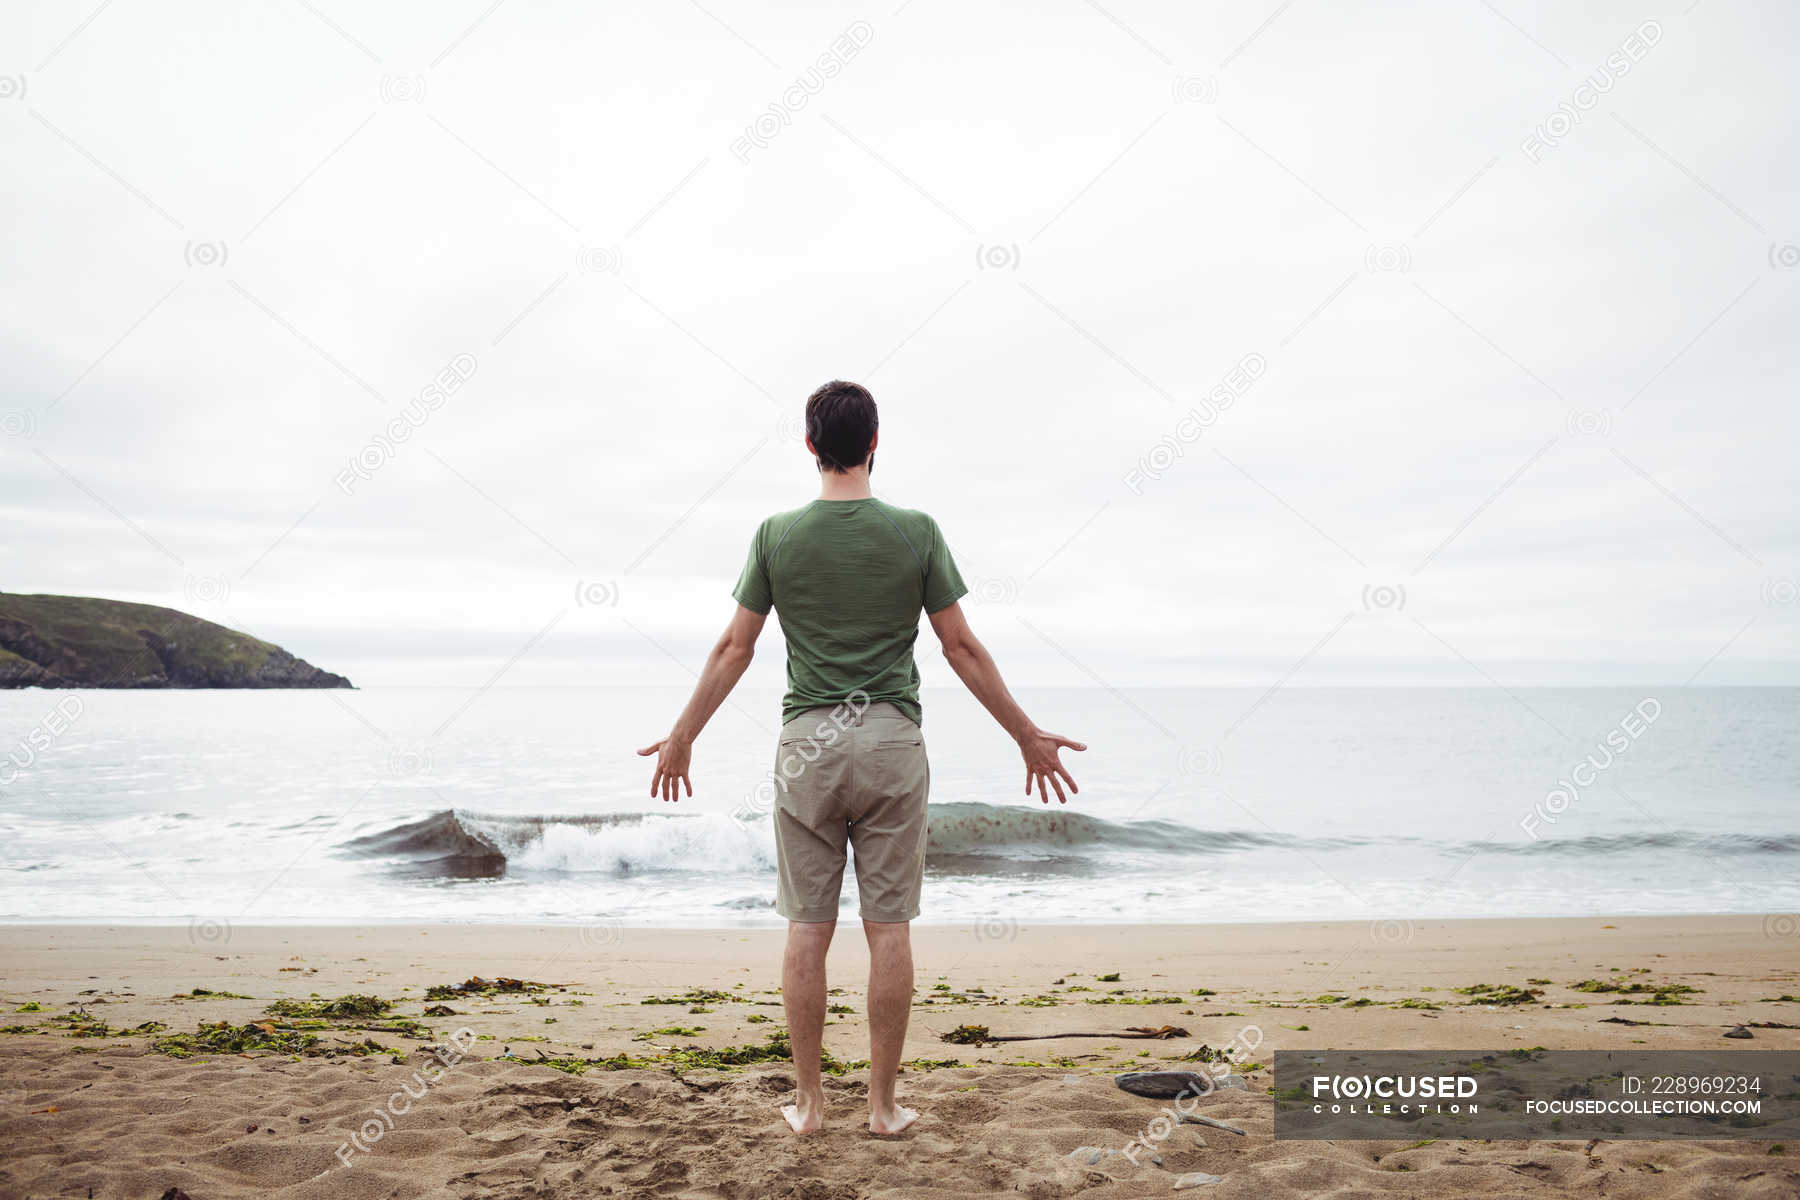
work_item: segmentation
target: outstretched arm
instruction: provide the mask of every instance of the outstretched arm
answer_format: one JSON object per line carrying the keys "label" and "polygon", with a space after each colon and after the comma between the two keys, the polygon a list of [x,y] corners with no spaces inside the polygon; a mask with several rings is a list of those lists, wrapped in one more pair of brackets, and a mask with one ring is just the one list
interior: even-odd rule
{"label": "outstretched arm", "polygon": [[739,605],[724,633],[710,652],[692,696],[667,736],[638,752],[640,756],[658,755],[650,790],[652,796],[660,795],[668,802],[678,801],[682,784],[691,798],[693,791],[689,773],[692,744],[721,703],[726,699],[752,660],[756,643],[767,617]]}
{"label": "outstretched arm", "polygon": [[1010,694],[991,655],[973,633],[959,603],[954,603],[928,616],[941,643],[945,659],[976,698],[1019,745],[1026,769],[1026,795],[1031,793],[1034,782],[1041,800],[1048,804],[1047,784],[1054,789],[1060,802],[1067,803],[1062,784],[1066,782],[1071,793],[1080,790],[1059,758],[1060,747],[1082,752],[1087,746],[1040,729],[1034,724]]}

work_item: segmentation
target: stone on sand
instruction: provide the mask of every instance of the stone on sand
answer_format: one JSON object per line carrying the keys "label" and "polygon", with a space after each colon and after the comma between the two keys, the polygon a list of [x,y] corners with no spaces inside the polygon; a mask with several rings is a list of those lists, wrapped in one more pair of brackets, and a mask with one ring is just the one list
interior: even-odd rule
{"label": "stone on sand", "polygon": [[1185,1095],[1200,1095],[1212,1091],[1215,1085],[1206,1077],[1193,1072],[1181,1071],[1158,1071],[1154,1072],[1129,1072],[1118,1075],[1115,1081],[1118,1088],[1137,1095],[1158,1099],[1170,1099]]}

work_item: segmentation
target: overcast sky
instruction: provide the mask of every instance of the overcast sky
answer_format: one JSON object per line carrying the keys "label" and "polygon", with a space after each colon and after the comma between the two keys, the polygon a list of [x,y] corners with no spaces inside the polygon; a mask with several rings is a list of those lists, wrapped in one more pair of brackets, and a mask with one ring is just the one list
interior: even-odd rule
{"label": "overcast sky", "polygon": [[[730,614],[730,588],[758,520],[810,498],[817,482],[797,434],[804,396],[829,377],[864,381],[882,405],[878,493],[938,517],[974,590],[972,619],[1021,683],[1800,683],[1794,343],[1800,308],[1800,135],[1793,78],[1800,19],[1782,0],[1702,0],[1691,7],[1469,0],[1361,5],[1054,0],[1039,4],[395,3],[57,1],[7,5],[0,63],[5,288],[0,289],[0,589],[97,595],[169,605],[255,632],[362,683],[678,682]],[[391,450],[377,439],[406,412],[425,419]],[[755,670],[780,670],[773,636]],[[420,398],[446,370],[461,386]]]}

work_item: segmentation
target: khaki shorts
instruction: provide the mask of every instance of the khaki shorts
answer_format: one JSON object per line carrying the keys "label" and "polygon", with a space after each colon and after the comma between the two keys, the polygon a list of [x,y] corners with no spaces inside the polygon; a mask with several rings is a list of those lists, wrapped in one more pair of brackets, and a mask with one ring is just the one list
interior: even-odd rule
{"label": "khaki shorts", "polygon": [[811,709],[783,726],[775,769],[777,785],[774,820],[779,876],[777,912],[799,923],[836,921],[847,843],[853,851],[862,920],[880,923],[906,922],[918,916],[926,846],[929,767],[921,729],[891,704],[882,701],[857,712],[847,706]]}

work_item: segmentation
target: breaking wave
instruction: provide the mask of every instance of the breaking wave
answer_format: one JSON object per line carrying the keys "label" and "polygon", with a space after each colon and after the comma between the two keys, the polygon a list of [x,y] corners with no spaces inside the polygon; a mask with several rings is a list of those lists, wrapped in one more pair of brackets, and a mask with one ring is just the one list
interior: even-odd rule
{"label": "breaking wave", "polygon": [[[1206,830],[1162,820],[1114,821],[1062,809],[957,802],[930,805],[926,865],[934,872],[963,875],[1063,874],[1092,872],[1121,857],[1189,857],[1263,850],[1320,854],[1402,844],[1459,857],[1474,853],[1586,858],[1664,850],[1731,856],[1800,853],[1800,836],[1701,835],[1667,832],[1486,842],[1432,842],[1414,836],[1306,837],[1268,831]],[[515,873],[594,872],[625,876],[656,872],[752,874],[774,870],[775,858],[770,819],[743,821],[711,813],[631,813],[519,816],[451,809],[351,839],[337,848],[346,857],[376,861],[399,873],[429,877],[496,878]]]}
{"label": "breaking wave", "polygon": [[446,809],[419,820],[353,839],[338,848],[348,857],[383,860],[403,873],[464,878],[497,878],[512,872],[601,872],[620,876],[667,870],[751,872],[774,868],[773,843],[767,830],[713,815],[635,813],[559,816],[512,816]]}

